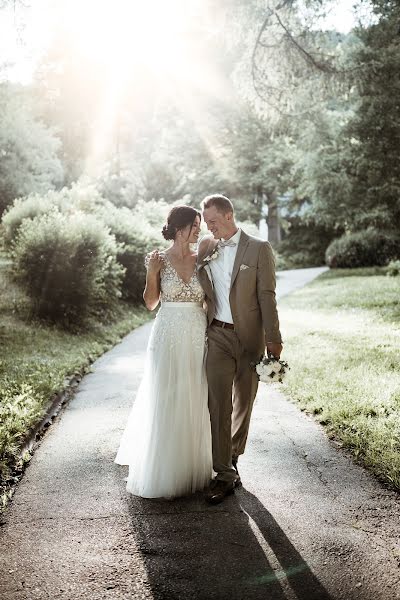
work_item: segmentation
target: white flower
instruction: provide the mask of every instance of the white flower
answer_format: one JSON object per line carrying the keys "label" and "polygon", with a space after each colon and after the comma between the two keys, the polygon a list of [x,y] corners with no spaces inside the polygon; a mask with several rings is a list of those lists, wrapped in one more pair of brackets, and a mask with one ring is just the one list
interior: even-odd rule
{"label": "white flower", "polygon": [[277,374],[282,370],[282,366],[279,361],[275,360],[274,360],[271,365],[271,368],[273,372]]}
{"label": "white flower", "polygon": [[275,372],[271,374],[270,379],[271,382],[276,382],[281,380],[282,378],[281,374],[276,372]]}
{"label": "white flower", "polygon": [[218,255],[217,246],[214,251],[209,255],[207,256],[203,259],[203,262],[208,262],[217,258],[218,258],[219,254]]}
{"label": "white flower", "polygon": [[273,371],[272,365],[271,364],[267,364],[259,363],[256,367],[256,371],[259,376],[269,376]]}

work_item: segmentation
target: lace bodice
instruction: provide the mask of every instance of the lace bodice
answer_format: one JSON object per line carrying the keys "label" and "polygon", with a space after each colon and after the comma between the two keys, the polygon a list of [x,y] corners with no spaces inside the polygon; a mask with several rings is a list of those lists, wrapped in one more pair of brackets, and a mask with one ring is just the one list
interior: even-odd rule
{"label": "lace bodice", "polygon": [[160,273],[161,299],[162,302],[203,302],[205,296],[197,275],[197,270],[195,269],[188,283],[186,283],[181,279],[171,263],[167,254],[163,253],[162,256],[164,264]]}

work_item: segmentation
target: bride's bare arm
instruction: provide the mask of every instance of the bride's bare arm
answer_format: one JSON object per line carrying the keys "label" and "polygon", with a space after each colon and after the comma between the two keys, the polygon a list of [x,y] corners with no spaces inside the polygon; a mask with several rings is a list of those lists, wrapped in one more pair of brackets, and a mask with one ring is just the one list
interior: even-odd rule
{"label": "bride's bare arm", "polygon": [[150,255],[147,270],[146,283],[143,296],[146,306],[149,310],[154,310],[158,305],[160,297],[160,273],[163,263],[162,259],[158,251],[153,251]]}

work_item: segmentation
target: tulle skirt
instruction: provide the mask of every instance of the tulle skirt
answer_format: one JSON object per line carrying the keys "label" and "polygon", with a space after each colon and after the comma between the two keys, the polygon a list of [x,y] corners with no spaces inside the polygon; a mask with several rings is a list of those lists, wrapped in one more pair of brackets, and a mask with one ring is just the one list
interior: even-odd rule
{"label": "tulle skirt", "polygon": [[205,369],[205,343],[206,317],[202,306],[194,302],[163,302],[155,320],[148,344],[144,373],[115,459],[116,463],[130,466],[126,489],[132,494],[148,498],[165,497],[170,498],[186,495],[202,489],[208,484],[212,474],[211,430],[208,408],[208,393]]}

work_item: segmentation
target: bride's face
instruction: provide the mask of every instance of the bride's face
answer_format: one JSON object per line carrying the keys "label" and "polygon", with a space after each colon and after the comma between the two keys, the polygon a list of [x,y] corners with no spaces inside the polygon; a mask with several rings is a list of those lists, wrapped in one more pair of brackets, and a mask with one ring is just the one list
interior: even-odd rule
{"label": "bride's face", "polygon": [[182,230],[182,240],[188,241],[190,243],[197,243],[199,236],[200,232],[201,220],[199,216],[196,216],[196,218],[192,226],[189,225]]}

